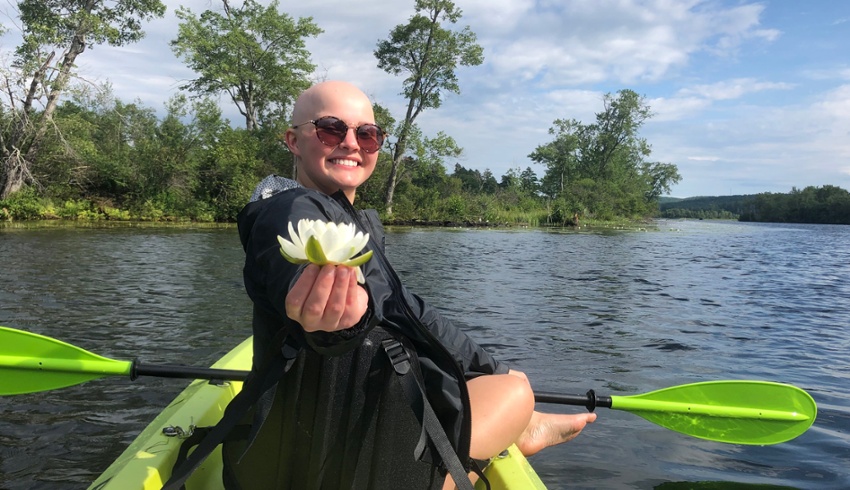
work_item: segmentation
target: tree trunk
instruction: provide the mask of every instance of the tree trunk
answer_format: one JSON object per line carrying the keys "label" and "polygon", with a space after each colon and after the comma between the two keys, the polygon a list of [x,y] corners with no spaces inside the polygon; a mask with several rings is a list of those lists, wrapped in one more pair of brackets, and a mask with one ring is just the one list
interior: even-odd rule
{"label": "tree trunk", "polygon": [[[52,83],[48,94],[47,103],[35,129],[35,133],[25,153],[24,157],[27,161],[32,162],[36,159],[44,136],[48,128],[52,123],[52,117],[58,105],[59,98],[67,86],[71,76],[71,71],[73,67],[77,56],[85,50],[85,43],[83,34],[78,33],[74,37],[59,66],[59,74]],[[45,88],[49,85],[45,83]]]}
{"label": "tree trunk", "polygon": [[386,186],[385,199],[385,211],[387,215],[391,217],[393,213],[392,207],[393,205],[394,192],[397,182],[399,172],[399,168],[401,164],[405,146],[406,146],[407,131],[403,130],[396,145]]}
{"label": "tree trunk", "polygon": [[435,28],[438,24],[439,15],[443,9],[437,8],[431,12],[430,25],[428,37],[422,58],[414,75],[414,82],[410,94],[407,111],[400,136],[397,143],[389,176],[385,196],[385,203],[387,216],[392,216],[393,197],[404,152],[406,148],[409,131],[418,115],[422,111],[425,96],[421,92],[423,74],[431,56]]}
{"label": "tree trunk", "polygon": [[22,189],[24,185],[28,184],[34,181],[29,169],[28,162],[22,158],[19,153],[15,152],[3,159],[3,165],[0,184],[0,200],[4,200],[10,197],[15,193]]}

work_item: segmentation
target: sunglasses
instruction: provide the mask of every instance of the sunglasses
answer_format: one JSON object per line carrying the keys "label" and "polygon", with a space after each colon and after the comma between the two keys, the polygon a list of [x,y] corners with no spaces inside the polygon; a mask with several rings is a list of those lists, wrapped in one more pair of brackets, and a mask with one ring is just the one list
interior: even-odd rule
{"label": "sunglasses", "polygon": [[[342,143],[348,134],[349,127],[345,122],[334,116],[325,116],[318,119],[292,126],[293,129],[308,124],[313,124],[316,129],[316,134],[321,143],[330,147],[335,147]],[[363,151],[370,153],[377,152],[383,144],[387,133],[381,128],[374,124],[363,124],[355,128],[355,134],[358,144]]]}

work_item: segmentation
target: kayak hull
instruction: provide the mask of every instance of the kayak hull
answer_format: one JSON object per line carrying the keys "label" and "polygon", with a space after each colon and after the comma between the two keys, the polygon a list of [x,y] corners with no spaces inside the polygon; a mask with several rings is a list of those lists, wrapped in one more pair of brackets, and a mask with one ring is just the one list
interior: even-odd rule
{"label": "kayak hull", "polygon": [[[208,427],[216,424],[230,401],[242,388],[242,382],[195,380],[183,391],[151,422],[129,446],[90,486],[88,490],[160,490],[169,477],[184,439],[190,434],[193,427]],[[514,445],[489,465],[485,472],[492,485],[493,490],[545,490],[545,486],[521,452]],[[222,489],[221,475],[222,463],[220,450],[218,447],[193,474],[186,484],[187,490],[211,490]],[[248,338],[214,364],[213,368],[249,370],[252,362],[252,339]]]}

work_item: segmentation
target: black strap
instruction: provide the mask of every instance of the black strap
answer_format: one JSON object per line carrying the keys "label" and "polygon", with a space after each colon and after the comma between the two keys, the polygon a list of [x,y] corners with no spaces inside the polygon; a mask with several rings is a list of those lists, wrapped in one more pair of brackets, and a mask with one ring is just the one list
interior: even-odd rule
{"label": "black strap", "polygon": [[[474,490],[473,486],[468,477],[468,472],[463,466],[442,425],[428,400],[420,380],[411,369],[410,357],[403,345],[397,339],[385,339],[382,344],[400,380],[402,386],[410,404],[415,410],[421,406],[423,429],[427,434],[459,490]],[[490,488],[489,482],[481,474],[481,476],[488,489]]]}
{"label": "black strap", "polygon": [[[226,440],[232,431],[250,409],[263,395],[268,390],[276,386],[277,382],[291,364],[291,360],[284,355],[278,354],[269,357],[264,369],[256,371],[257,376],[264,376],[260,379],[253,380],[249,377],[242,389],[227,406],[221,420],[206,435],[198,444],[194,452],[179,465],[175,465],[170,478],[163,487],[163,490],[180,490],[186,481],[214,450],[217,446]],[[283,343],[285,339],[276,337],[273,342],[278,343]]]}
{"label": "black strap", "polygon": [[[187,460],[190,450],[206,438],[212,430],[213,426],[208,427],[196,427],[189,436],[184,439],[181,445],[176,459],[173,466],[174,468],[178,468]],[[248,439],[251,427],[248,425],[238,425],[228,434],[222,442],[228,442],[236,440],[243,440]],[[185,490],[185,484],[180,489]]]}

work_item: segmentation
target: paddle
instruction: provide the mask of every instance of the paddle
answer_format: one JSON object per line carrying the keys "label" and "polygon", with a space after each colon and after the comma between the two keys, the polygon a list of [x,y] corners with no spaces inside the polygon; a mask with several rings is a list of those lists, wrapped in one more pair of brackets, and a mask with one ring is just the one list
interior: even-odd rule
{"label": "paddle", "polygon": [[630,412],[663,427],[695,437],[725,443],[756,445],[769,445],[788,441],[802,434],[814,423],[817,413],[816,403],[806,391],[791,385],[762,381],[728,380],[703,382],[681,385],[633,396],[596,396],[592,389],[587,395],[562,395],[550,393],[535,393],[536,402],[585,406],[591,412],[597,407],[603,407]]}
{"label": "paddle", "polygon": [[[765,445],[788,441],[804,433],[814,422],[817,412],[816,403],[806,391],[791,385],[759,381],[713,381],[682,385],[633,396],[597,396],[593,390],[584,395],[536,394],[536,402],[584,406],[591,411],[598,407],[629,411],[663,427],[696,437],[725,443]],[[106,358],[53,338],[0,326],[0,395],[22,394],[57,389],[108,376],[150,376],[195,379],[245,380],[247,371],[161,365],[147,366],[134,361],[123,361]]]}
{"label": "paddle", "polygon": [[109,376],[128,376],[132,379],[142,376],[197,379],[245,380],[248,371],[214,369],[161,365],[145,365],[135,361],[121,361],[107,358],[55,339],[37,334],[0,326],[0,395],[11,395],[53,390]]}

